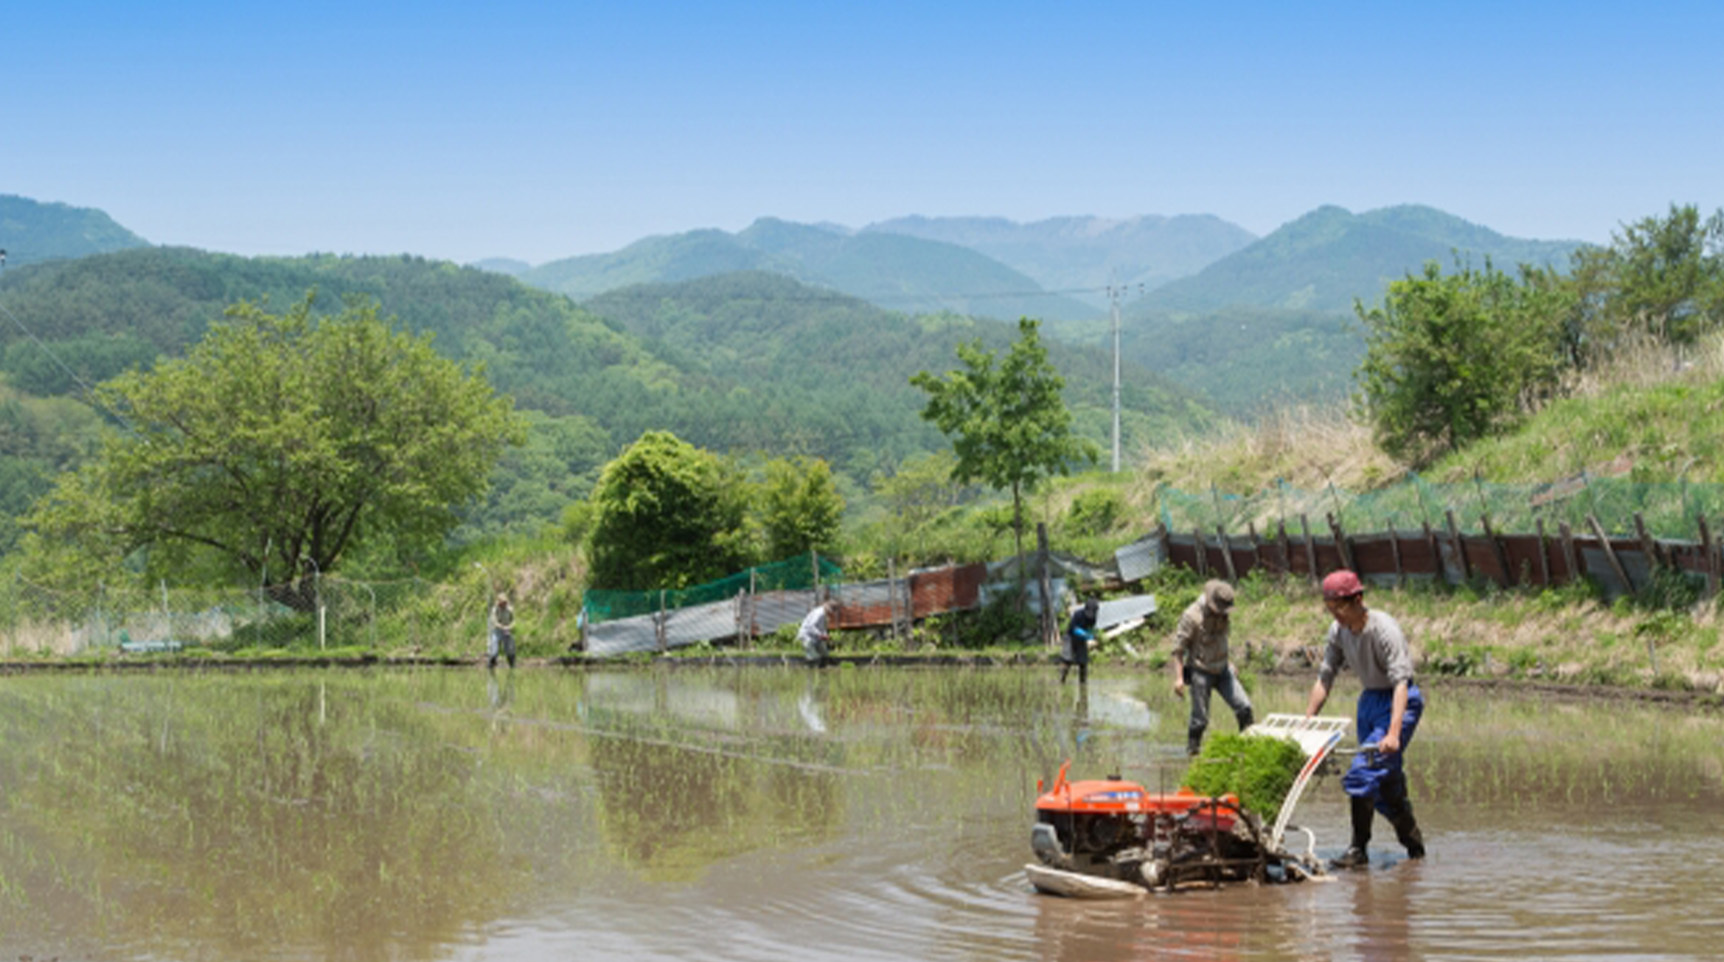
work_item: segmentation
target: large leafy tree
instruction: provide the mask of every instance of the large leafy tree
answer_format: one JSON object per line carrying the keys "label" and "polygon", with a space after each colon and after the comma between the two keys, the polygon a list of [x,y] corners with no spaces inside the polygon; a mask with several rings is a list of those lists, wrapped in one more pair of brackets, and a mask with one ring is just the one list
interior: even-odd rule
{"label": "large leafy tree", "polygon": [[1569,308],[1567,289],[1538,282],[1530,275],[1518,281],[1487,263],[1481,271],[1464,266],[1445,276],[1435,262],[1427,262],[1423,274],[1392,282],[1381,306],[1355,309],[1366,328],[1367,354],[1356,373],[1357,401],[1386,451],[1417,465],[1444,451],[1452,451],[1509,425],[1534,401],[1556,390],[1563,319]]}
{"label": "large leafy tree", "polygon": [[[141,556],[150,570],[231,578],[237,573],[286,580],[330,572],[363,543],[385,542],[406,555],[433,546],[457,521],[457,509],[485,491],[488,474],[506,446],[522,443],[525,431],[510,399],[496,395],[482,374],[437,355],[428,339],[397,332],[372,304],[353,300],[337,315],[316,317],[310,296],[279,316],[251,303],[236,304],[183,359],[165,360],[148,373],[127,372],[97,387],[95,400],[127,425],[106,438],[98,455],[76,472],[64,476],[29,516],[32,557],[74,575],[80,563],[111,571],[117,559]],[[303,584],[279,591],[281,601],[304,604]]]}
{"label": "large leafy tree", "polygon": [[685,587],[722,577],[747,567],[753,560],[747,517],[747,481],[733,463],[685,442],[668,432],[647,432],[604,468],[591,497],[591,528],[588,539],[591,582],[597,588],[636,590]]}
{"label": "large leafy tree", "polygon": [[1067,473],[1075,463],[1095,461],[1096,445],[1074,434],[1071,414],[1062,397],[1063,379],[1049,362],[1037,321],[1025,317],[1019,321],[1019,336],[1002,359],[977,341],[959,344],[956,351],[965,368],[950,370],[943,377],[923,370],[909,379],[929,396],[921,414],[951,439],[957,459],[951,478],[961,484],[979,482],[1011,493],[1016,553],[1023,556],[1024,496],[1053,475]]}

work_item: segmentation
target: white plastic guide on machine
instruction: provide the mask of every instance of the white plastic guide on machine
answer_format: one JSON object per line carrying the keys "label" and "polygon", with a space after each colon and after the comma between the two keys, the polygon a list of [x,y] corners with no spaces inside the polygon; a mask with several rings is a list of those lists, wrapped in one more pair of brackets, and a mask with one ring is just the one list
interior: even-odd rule
{"label": "white plastic guide on machine", "polygon": [[1306,760],[1283,802],[1270,834],[1270,845],[1279,850],[1293,812],[1306,786],[1326,758],[1331,754],[1351,725],[1351,719],[1343,717],[1310,717],[1292,714],[1271,714],[1246,730],[1246,734],[1287,738],[1297,743],[1305,754]]}

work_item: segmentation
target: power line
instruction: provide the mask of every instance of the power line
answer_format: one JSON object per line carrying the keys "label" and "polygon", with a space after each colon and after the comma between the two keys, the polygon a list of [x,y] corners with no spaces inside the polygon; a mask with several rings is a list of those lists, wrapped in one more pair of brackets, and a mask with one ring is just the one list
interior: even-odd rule
{"label": "power line", "polygon": [[[122,415],[101,401],[93,386],[86,381],[34,332],[0,299],[0,310],[24,335],[50,358],[80,389],[84,400],[90,407],[111,417],[122,427],[130,430],[131,426]],[[0,249],[0,275],[3,275],[6,251]]]}

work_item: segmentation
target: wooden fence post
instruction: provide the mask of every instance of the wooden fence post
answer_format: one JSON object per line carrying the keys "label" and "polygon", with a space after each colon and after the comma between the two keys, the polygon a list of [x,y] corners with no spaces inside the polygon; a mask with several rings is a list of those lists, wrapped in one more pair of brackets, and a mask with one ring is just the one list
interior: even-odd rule
{"label": "wooden fence post", "polygon": [[1330,512],[1326,514],[1327,521],[1335,540],[1344,567],[1353,571],[1363,577],[1363,572],[1359,572],[1355,564],[1350,546],[1347,541],[1339,519],[1334,513]]}
{"label": "wooden fence post", "polygon": [[1260,540],[1256,531],[1254,521],[1248,521],[1248,534],[1252,547],[1252,568],[1262,567],[1266,564],[1262,556]]}
{"label": "wooden fence post", "polygon": [[1462,578],[1463,582],[1470,582],[1473,578],[1473,573],[1465,551],[1465,546],[1456,523],[1452,509],[1445,509],[1445,516],[1453,550],[1461,567]]}
{"label": "wooden fence post", "polygon": [[1716,548],[1713,543],[1707,522],[1703,513],[1696,516],[1700,535],[1704,561],[1705,561],[1707,580],[1707,593],[1709,597],[1717,594],[1720,588],[1720,569]]}
{"label": "wooden fence post", "polygon": [[1308,575],[1313,584],[1317,583],[1321,577],[1319,572],[1315,547],[1310,531],[1307,516],[1301,512],[1300,519],[1308,562]]}
{"label": "wooden fence post", "polygon": [[1634,512],[1633,517],[1637,534],[1643,551],[1647,557],[1649,570],[1666,566],[1666,560],[1656,541],[1649,535],[1641,512]]}
{"label": "wooden fence post", "polygon": [[1559,521],[1558,530],[1570,582],[1578,583],[1584,581],[1585,573],[1581,566],[1579,553],[1575,545],[1571,526],[1565,521]]}
{"label": "wooden fence post", "polygon": [[1291,576],[1291,549],[1286,529],[1284,518],[1278,520],[1278,544],[1283,577]]}
{"label": "wooden fence post", "polygon": [[1436,535],[1429,523],[1428,518],[1421,517],[1421,523],[1427,547],[1436,569],[1436,580],[1439,585],[1446,585],[1448,581],[1446,573],[1446,566],[1443,561]]}
{"label": "wooden fence post", "polygon": [[1406,576],[1403,564],[1398,534],[1392,522],[1391,522],[1388,529],[1390,538],[1394,570],[1398,588],[1406,589]]}
{"label": "wooden fence post", "polygon": [[1206,546],[1204,542],[1204,536],[1200,525],[1194,527],[1194,543],[1196,550],[1197,570],[1200,576],[1207,578],[1208,572],[1206,553]]}
{"label": "wooden fence post", "polygon": [[661,653],[667,652],[668,647],[667,615],[666,602],[666,591],[661,589],[660,594],[658,615],[655,620],[656,648]]}
{"label": "wooden fence post", "polygon": [[1540,571],[1541,587],[1549,587],[1551,582],[1550,573],[1550,567],[1548,555],[1548,545],[1545,527],[1542,517],[1535,519],[1535,524],[1539,547],[1538,552]]}
{"label": "wooden fence post", "polygon": [[887,561],[888,568],[887,591],[890,624],[890,637],[896,640],[900,638],[898,614],[898,608],[896,588],[895,563],[890,557]]}
{"label": "wooden fence post", "polygon": [[1238,579],[1231,553],[1231,549],[1228,537],[1223,526],[1219,524],[1216,527],[1221,546],[1224,565],[1230,583],[1236,584]]}
{"label": "wooden fence post", "polygon": [[1616,576],[1621,580],[1629,594],[1638,594],[1637,590],[1613,548],[1607,535],[1595,515],[1587,514],[1587,520],[1595,535],[1599,540],[1608,562]]}
{"label": "wooden fence post", "polygon": [[1503,575],[1503,587],[1515,587],[1518,581],[1515,573],[1510,567],[1505,547],[1496,535],[1490,523],[1488,512],[1483,512],[1481,516],[1481,522],[1484,532],[1496,558]]}

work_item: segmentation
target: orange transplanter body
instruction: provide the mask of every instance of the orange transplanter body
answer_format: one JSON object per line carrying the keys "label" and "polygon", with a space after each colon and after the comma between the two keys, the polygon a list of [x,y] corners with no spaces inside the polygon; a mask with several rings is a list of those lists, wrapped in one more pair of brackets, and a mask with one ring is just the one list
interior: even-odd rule
{"label": "orange transplanter body", "polygon": [[1183,787],[1173,792],[1150,792],[1140,784],[1117,777],[1069,782],[1063,766],[1052,787],[1038,796],[1031,845],[1040,862],[1031,878],[1038,888],[1068,894],[1078,876],[1151,888],[1174,887],[1196,880],[1213,883],[1266,877],[1272,859],[1261,843],[1260,827],[1240,806],[1235,795],[1205,796]]}
{"label": "orange transplanter body", "polygon": [[1057,782],[1053,789],[1041,795],[1036,802],[1037,813],[1095,814],[1116,817],[1133,815],[1204,816],[1214,819],[1216,828],[1221,831],[1231,831],[1239,801],[1232,793],[1214,798],[1200,795],[1185,786],[1172,793],[1151,793],[1135,782],[1111,778],[1073,782]]}

